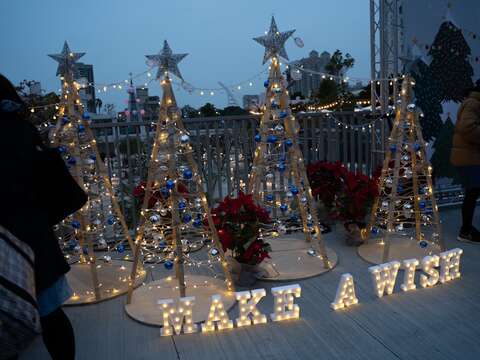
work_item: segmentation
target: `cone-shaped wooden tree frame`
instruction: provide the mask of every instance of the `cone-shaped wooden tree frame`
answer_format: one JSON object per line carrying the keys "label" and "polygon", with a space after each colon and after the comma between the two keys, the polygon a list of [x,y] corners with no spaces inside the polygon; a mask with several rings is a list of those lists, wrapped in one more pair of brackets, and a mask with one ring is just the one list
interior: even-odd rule
{"label": "cone-shaped wooden tree frame", "polygon": [[[335,266],[337,259],[333,250],[326,248],[321,235],[316,206],[306,173],[303,157],[298,142],[299,126],[289,107],[289,97],[281,71],[278,56],[273,56],[270,67],[269,78],[266,83],[265,106],[258,133],[255,138],[258,144],[256,149],[248,186],[249,193],[253,194],[256,201],[268,208],[275,225],[271,234],[275,236],[268,241],[272,247],[272,260],[265,265],[272,266],[265,278],[269,280],[291,280],[314,276],[329,270]],[[302,241],[297,234],[284,235],[287,231],[294,230],[297,220],[301,221]]]}
{"label": "cone-shaped wooden tree frame", "polygon": [[414,258],[419,258],[445,250],[436,200],[434,195],[431,175],[432,171],[426,153],[426,145],[423,139],[419,121],[420,111],[411,103],[413,96],[412,88],[414,84],[410,76],[406,76],[402,83],[401,100],[396,112],[396,116],[388,143],[386,154],[379,182],[379,195],[373,205],[370,223],[363,233],[366,243],[359,247],[358,251],[360,256],[369,262],[378,264],[387,262],[391,260],[400,260]]}
{"label": "cone-shaped wooden tree frame", "polygon": [[[133,292],[133,285],[128,294],[126,309],[127,313],[136,320],[153,325],[163,325],[162,313],[158,308],[157,300],[171,298],[176,299],[187,296],[196,296],[193,321],[198,322],[206,320],[211,295],[222,294],[225,302],[225,308],[229,309],[234,304],[232,280],[209,208],[198,169],[193,157],[193,149],[190,143],[190,137],[183,124],[181,113],[178,108],[167,71],[160,82],[163,92],[156,132],[149,166],[144,198],[135,243],[134,263],[131,279],[135,279],[137,266],[143,261],[152,262],[152,248],[162,248],[164,255],[158,258],[167,270],[174,268],[175,276],[169,274],[164,278],[145,285]],[[209,276],[185,273],[186,267],[202,267],[212,270],[215,276]],[[194,254],[190,254],[190,244],[200,238],[206,244],[202,249]],[[217,279],[216,275],[223,271],[226,280]],[[209,256],[205,259],[201,258],[202,253]]]}
{"label": "cone-shaped wooden tree frame", "polygon": [[[118,203],[106,168],[100,156],[95,139],[89,125],[89,116],[83,110],[78,90],[78,84],[74,82],[72,71],[69,69],[62,77],[62,99],[58,115],[59,119],[51,137],[51,145],[57,147],[64,158],[74,178],[87,194],[89,199],[85,206],[56,226],[56,234],[71,265],[71,270],[67,275],[68,281],[74,292],[73,296],[67,301],[66,305],[73,305],[99,302],[119,295],[128,291],[128,282],[130,278],[131,262],[121,260],[128,244],[132,250],[134,245],[123,215]],[[144,276],[144,271],[140,269],[133,284],[138,284]]]}

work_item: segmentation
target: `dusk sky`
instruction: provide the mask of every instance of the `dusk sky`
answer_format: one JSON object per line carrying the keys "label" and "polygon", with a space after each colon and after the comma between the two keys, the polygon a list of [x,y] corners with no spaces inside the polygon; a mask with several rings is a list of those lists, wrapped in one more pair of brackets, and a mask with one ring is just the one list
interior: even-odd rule
{"label": "dusk sky", "polygon": [[[46,91],[58,90],[59,81],[55,76],[57,64],[46,55],[60,52],[64,41],[67,40],[72,51],[87,53],[80,61],[94,65],[96,84],[111,83],[127,79],[129,72],[137,74],[147,70],[144,54],[157,54],[162,47],[163,39],[167,39],[174,53],[190,53],[178,66],[185,80],[197,88],[218,88],[218,80],[228,85],[248,79],[262,70],[263,47],[251,40],[268,29],[271,15],[275,16],[280,31],[297,29],[293,37],[300,37],[304,42],[304,48],[298,48],[290,38],[285,46],[291,61],[306,56],[312,49],[332,52],[337,48],[352,55],[356,60],[355,67],[349,72],[350,76],[370,78],[369,17],[369,2],[365,0],[303,0],[299,1],[249,0],[188,0],[169,1],[157,0],[93,0],[71,1],[49,0],[0,1],[0,71],[16,84],[25,79],[39,80]],[[175,87],[179,105],[199,106],[208,101],[224,108],[227,98],[224,93],[215,92],[214,96],[200,96],[198,91],[192,96],[179,87]],[[126,91],[109,89],[106,93],[97,94],[104,103],[113,102],[120,111],[124,106],[123,101],[127,96]],[[240,103],[243,94],[255,94],[262,91],[263,78],[253,81],[254,87],[244,87],[234,94]],[[159,84],[150,82],[150,94],[159,94]],[[147,76],[141,76],[135,84],[140,85],[149,80]]]}

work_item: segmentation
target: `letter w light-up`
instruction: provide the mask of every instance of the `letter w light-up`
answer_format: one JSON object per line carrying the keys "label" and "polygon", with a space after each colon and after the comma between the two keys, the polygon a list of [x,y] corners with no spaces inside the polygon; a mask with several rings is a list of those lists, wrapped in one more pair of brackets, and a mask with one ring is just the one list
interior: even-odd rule
{"label": "letter w light-up", "polygon": [[371,273],[374,284],[375,289],[374,289],[378,297],[382,297],[386,291],[387,296],[388,295],[392,294],[395,284],[396,279],[400,266],[400,262],[396,261],[393,261],[388,263],[382,264],[375,266],[369,267],[368,270]]}

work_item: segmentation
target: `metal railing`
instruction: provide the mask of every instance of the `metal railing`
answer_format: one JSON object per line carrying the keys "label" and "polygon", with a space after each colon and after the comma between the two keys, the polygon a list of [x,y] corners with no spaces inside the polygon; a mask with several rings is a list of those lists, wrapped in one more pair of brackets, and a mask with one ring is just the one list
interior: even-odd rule
{"label": "metal railing", "polygon": [[[214,203],[233,191],[238,190],[242,184],[247,182],[255,148],[254,135],[259,122],[259,117],[253,115],[184,119],[184,124],[190,134],[195,158],[205,180],[205,190],[210,203]],[[343,162],[350,170],[361,172],[370,175],[382,161],[383,155],[378,144],[378,128],[365,126],[362,130],[362,125],[368,122],[365,112],[338,112],[334,113],[307,113],[295,115],[300,125],[299,141],[306,163],[322,160]],[[95,134],[98,146],[108,168],[113,183],[120,192],[121,204],[128,222],[132,224],[136,224],[139,204],[133,196],[133,189],[146,179],[149,155],[152,146],[155,128],[150,121],[133,122],[92,123],[91,127]]]}

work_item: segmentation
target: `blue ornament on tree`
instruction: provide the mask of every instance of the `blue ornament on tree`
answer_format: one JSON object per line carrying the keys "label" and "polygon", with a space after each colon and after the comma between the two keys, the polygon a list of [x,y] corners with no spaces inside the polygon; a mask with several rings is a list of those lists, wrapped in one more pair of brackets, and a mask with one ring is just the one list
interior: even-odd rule
{"label": "blue ornament on tree", "polygon": [[79,229],[81,225],[79,221],[78,220],[74,220],[71,222],[71,226],[76,229]]}
{"label": "blue ornament on tree", "polygon": [[283,213],[284,212],[288,210],[288,205],[284,204],[282,204],[280,205],[280,209]]}
{"label": "blue ornament on tree", "polygon": [[190,137],[188,135],[184,134],[185,135],[181,135],[180,140],[180,141],[182,144],[186,144],[190,141]]}
{"label": "blue ornament on tree", "polygon": [[299,192],[298,188],[296,186],[292,185],[291,187],[290,185],[290,191],[291,191],[293,195],[297,195]]}
{"label": "blue ornament on tree", "polygon": [[260,142],[261,140],[261,135],[260,134],[256,134],[254,138],[254,139],[256,142]]}
{"label": "blue ornament on tree", "polygon": [[424,201],[420,201],[419,204],[420,209],[425,209],[426,206],[426,202]]}
{"label": "blue ornament on tree", "polygon": [[273,201],[274,197],[273,194],[267,194],[265,197],[266,200],[269,201]]}
{"label": "blue ornament on tree", "polygon": [[88,247],[86,246],[84,246],[82,250],[82,252],[84,255],[88,255]]}
{"label": "blue ornament on tree", "polygon": [[183,216],[183,220],[185,223],[189,223],[192,219],[191,215],[190,214],[186,214]]}
{"label": "blue ornament on tree", "polygon": [[264,87],[267,88],[268,88],[269,84],[269,80],[265,80],[264,83]]}
{"label": "blue ornament on tree", "polygon": [[422,248],[426,248],[428,246],[428,242],[424,240],[423,240],[419,242],[419,246]]}
{"label": "blue ornament on tree", "polygon": [[167,198],[169,197],[169,190],[167,188],[163,188],[162,187],[161,192],[162,197]]}
{"label": "blue ornament on tree", "polygon": [[183,172],[183,178],[188,180],[192,178],[193,176],[193,174],[191,170],[187,168]]}
{"label": "blue ornament on tree", "polygon": [[283,119],[283,118],[287,117],[288,113],[285,111],[281,111],[279,115],[279,117]]}
{"label": "blue ornament on tree", "polygon": [[186,208],[186,204],[185,201],[181,201],[178,203],[178,207],[180,210],[184,210]]}
{"label": "blue ornament on tree", "polygon": [[107,223],[110,225],[116,224],[115,223],[115,217],[111,215],[111,217],[110,215],[107,219]]}
{"label": "blue ornament on tree", "polygon": [[285,142],[285,146],[288,148],[292,146],[293,145],[293,141],[290,139],[286,139]]}
{"label": "blue ornament on tree", "polygon": [[85,126],[83,124],[79,124],[78,127],[78,131],[79,133],[83,133],[85,130]]}
{"label": "blue ornament on tree", "polygon": [[371,232],[373,235],[377,235],[379,233],[379,229],[377,227],[373,227],[371,228]]}
{"label": "blue ornament on tree", "polygon": [[67,116],[63,116],[62,119],[62,124],[64,125],[69,123],[70,121],[70,120]]}
{"label": "blue ornament on tree", "polygon": [[393,144],[390,146],[390,150],[392,153],[396,152],[397,148],[395,144]]}
{"label": "blue ornament on tree", "polygon": [[172,269],[174,264],[173,263],[171,260],[166,260],[168,261],[165,261],[164,265],[165,269],[170,270]]}
{"label": "blue ornament on tree", "polygon": [[116,248],[119,253],[123,253],[125,250],[125,246],[123,244],[119,244]]}
{"label": "blue ornament on tree", "polygon": [[159,242],[159,246],[162,250],[163,249],[167,247],[167,243],[164,239]]}
{"label": "blue ornament on tree", "polygon": [[166,181],[166,188],[170,190],[174,188],[175,184],[176,183],[172,180],[170,179]]}
{"label": "blue ornament on tree", "polygon": [[267,136],[267,142],[273,144],[274,142],[275,144],[277,140],[278,140],[276,136],[272,134],[271,134]]}
{"label": "blue ornament on tree", "polygon": [[286,166],[285,163],[281,162],[283,163],[279,163],[278,165],[278,169],[280,172],[284,172],[286,170]]}
{"label": "blue ornament on tree", "polygon": [[95,154],[91,154],[89,157],[90,159],[95,161],[96,159],[96,155]]}
{"label": "blue ornament on tree", "polygon": [[91,119],[90,118],[90,115],[86,110],[82,115],[82,119],[87,120]]}
{"label": "blue ornament on tree", "polygon": [[421,148],[420,144],[416,143],[415,142],[414,147],[415,152],[419,151]]}
{"label": "blue ornament on tree", "polygon": [[201,218],[198,217],[194,220],[193,225],[195,227],[200,227],[202,225],[202,221]]}

